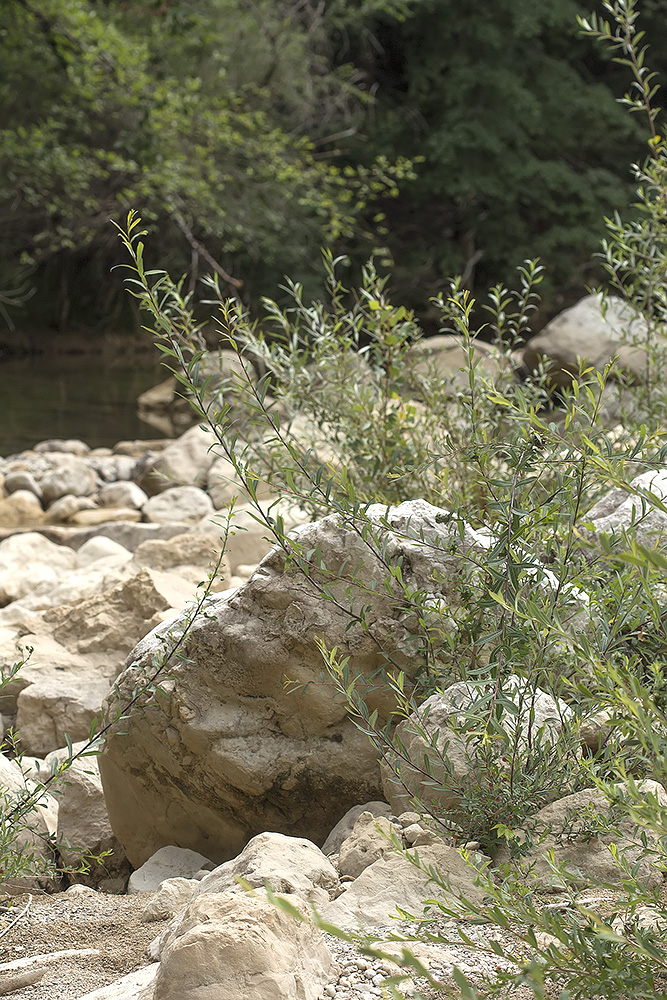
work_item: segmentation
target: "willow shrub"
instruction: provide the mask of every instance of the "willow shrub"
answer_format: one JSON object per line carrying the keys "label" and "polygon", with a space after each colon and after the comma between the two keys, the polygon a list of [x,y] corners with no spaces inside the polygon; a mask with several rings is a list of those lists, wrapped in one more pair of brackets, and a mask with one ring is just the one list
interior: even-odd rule
{"label": "willow shrub", "polygon": [[[423,792],[415,804],[449,830],[493,853],[542,804],[582,787],[597,786],[617,801],[616,781],[626,779],[628,794],[619,807],[661,834],[667,820],[657,802],[643,800],[634,780],[663,775],[665,681],[659,660],[665,637],[664,557],[632,543],[632,532],[594,538],[587,515],[597,498],[618,486],[636,495],[635,528],[663,503],[655,492],[629,485],[639,470],[662,468],[667,450],[653,417],[657,385],[644,423],[607,426],[609,373],[584,368],[553,408],[547,371],[519,380],[512,355],[538,301],[539,265],[527,262],[520,270],[517,290],[494,288],[486,303],[475,303],[456,281],[438,298],[444,330],[458,336],[461,364],[449,379],[424,359],[419,328],[408,311],[392,304],[384,282],[369,264],[360,287],[349,293],[338,278],[341,262],[326,256],[328,300],[307,305],[295,284],[288,309],[267,301],[268,320],[262,332],[210,282],[210,290],[218,297],[221,346],[237,352],[242,372],[233,376],[233,400],[214,378],[201,376],[205,351],[187,296],[164,272],[144,270],[141,220],[131,212],[120,236],[131,256],[130,288],[147,314],[163,357],[214,434],[215,450],[231,462],[257,517],[324,601],[333,601],[372,634],[384,654],[384,667],[373,682],[392,689],[395,713],[384,727],[366,705],[366,690],[337,650],[322,646],[323,667],[348,701],[350,714],[396,772],[421,775]],[[566,872],[560,873],[569,904],[562,913],[544,905],[512,862],[500,875],[479,869],[489,903],[462,906],[469,918],[502,927],[526,946],[532,957],[489,941],[486,947],[514,966],[484,984],[489,994],[521,982],[541,996],[549,979],[564,989],[562,996],[651,996],[665,959],[657,936],[630,923],[623,933],[579,904]],[[358,596],[365,586],[354,566],[328,568],[320,551],[307,551],[284,531],[280,499],[298,503],[314,517],[335,513],[386,566],[385,588],[412,625],[424,667],[410,681]],[[441,538],[416,543],[460,552],[462,569],[447,598],[414,588],[386,546],[388,521],[368,515],[371,504],[390,505],[419,495],[440,508]],[[457,680],[467,680],[478,695],[457,726],[475,764],[471,777],[457,784],[445,751],[432,738],[426,758],[411,759],[394,728],[428,696]],[[518,727],[516,681],[518,676],[528,706],[538,686],[567,703],[560,736],[548,741],[532,719]],[[581,757],[579,726],[603,707],[610,711],[612,735],[594,756]],[[625,865],[619,913],[659,899],[641,888]],[[455,812],[439,811],[431,792],[436,768],[461,799]],[[480,308],[493,335],[493,362],[489,368],[477,345]],[[460,546],[468,526],[486,540],[483,553]],[[257,495],[257,481],[269,479],[279,500],[262,504]],[[243,436],[236,422],[239,395],[244,399]],[[458,923],[453,943],[469,941]],[[538,928],[550,934],[546,947],[535,934]]]}

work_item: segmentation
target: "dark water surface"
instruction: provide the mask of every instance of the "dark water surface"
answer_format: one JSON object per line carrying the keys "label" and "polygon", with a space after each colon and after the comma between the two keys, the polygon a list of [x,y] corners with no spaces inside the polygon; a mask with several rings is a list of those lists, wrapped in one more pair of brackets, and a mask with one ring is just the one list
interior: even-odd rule
{"label": "dark water surface", "polygon": [[46,438],[80,438],[92,447],[110,446],[123,439],[158,438],[164,435],[136,417],[136,399],[140,393],[166,378],[167,374],[155,361],[155,356],[147,353],[108,360],[95,355],[74,355],[40,356],[0,361],[0,456],[4,457],[29,447]]}

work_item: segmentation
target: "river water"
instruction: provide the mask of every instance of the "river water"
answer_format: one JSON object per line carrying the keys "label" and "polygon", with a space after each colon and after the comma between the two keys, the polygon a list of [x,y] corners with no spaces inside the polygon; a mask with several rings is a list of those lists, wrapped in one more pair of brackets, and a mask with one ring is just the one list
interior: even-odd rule
{"label": "river water", "polygon": [[80,438],[93,447],[114,445],[119,440],[141,438],[158,438],[163,434],[137,418],[136,399],[139,394],[167,377],[167,372],[156,363],[154,355],[146,353],[116,358],[112,361],[88,354],[74,355],[38,356],[0,361],[0,456],[6,457],[47,438]]}

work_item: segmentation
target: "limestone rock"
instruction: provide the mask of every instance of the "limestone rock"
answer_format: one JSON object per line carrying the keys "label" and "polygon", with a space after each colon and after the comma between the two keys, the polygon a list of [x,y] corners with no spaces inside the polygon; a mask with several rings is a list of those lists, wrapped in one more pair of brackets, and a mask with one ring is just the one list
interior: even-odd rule
{"label": "limestone rock", "polygon": [[357,819],[351,833],[340,846],[338,865],[341,875],[346,875],[356,879],[364,870],[376,861],[390,853],[392,848],[390,838],[392,833],[397,834],[398,830],[387,818],[374,816],[369,812],[363,812]]}
{"label": "limestone rock", "polygon": [[147,457],[134,473],[138,484],[149,496],[153,496],[165,490],[180,486],[191,486],[204,487],[209,469],[216,457],[213,449],[216,443],[216,439],[211,431],[198,425],[192,427],[178,438],[170,443],[158,454]]}
{"label": "limestone rock", "polygon": [[622,372],[638,384],[645,381],[647,325],[644,319],[620,298],[608,295],[604,303],[599,293],[586,297],[554,318],[539,334],[528,341],[524,350],[523,360],[529,370],[536,370],[542,357],[549,362],[552,380],[558,385],[568,385],[579,370],[579,358],[600,371],[618,355],[618,363],[611,373]]}
{"label": "limestone rock", "polygon": [[7,495],[20,491],[27,491],[31,493],[41,501],[41,490],[33,475],[28,470],[16,470],[7,474],[4,478],[4,489]]}
{"label": "limestone rock", "polygon": [[93,670],[85,673],[72,671],[68,676],[59,675],[53,670],[32,673],[32,682],[18,694],[15,728],[21,741],[21,747],[26,753],[41,756],[64,744],[67,735],[73,740],[81,740],[87,736],[93,722],[100,714],[100,707],[109,689],[109,679]]}
{"label": "limestone rock", "polygon": [[[52,821],[57,815],[57,804],[49,793],[45,791],[35,806],[16,827],[16,836],[15,845],[11,853],[15,858],[22,854],[32,858],[28,867],[34,874],[18,875],[0,883],[0,891],[12,895],[41,888],[54,891],[58,883],[54,873],[54,857],[50,844],[50,834],[54,832]],[[18,763],[0,753],[0,787],[11,802],[19,803],[37,787],[35,782],[25,778]]]}
{"label": "limestone rock", "polygon": [[[259,563],[273,548],[274,542],[267,527],[257,521],[254,511],[248,506],[242,505],[235,509],[230,533],[225,542],[226,558],[234,574],[240,565],[256,567]],[[307,516],[295,505],[279,501],[271,508],[273,516],[280,515],[284,519],[285,531],[289,531],[307,521]],[[206,517],[191,529],[193,534],[203,533],[208,535],[215,534],[219,539],[223,531],[223,521],[219,518]]]}
{"label": "limestone rock", "polygon": [[130,973],[116,981],[79,997],[78,1000],[150,1000],[146,992],[152,993],[151,985],[157,972],[158,963],[153,963]]}
{"label": "limestone rock", "polygon": [[85,460],[73,454],[59,453],[52,458],[52,468],[41,480],[39,484],[44,502],[48,505],[69,493],[80,497],[93,495],[97,487],[97,477],[94,471]]}
{"label": "limestone rock", "polygon": [[39,500],[31,491],[19,490],[0,500],[0,528],[15,528],[24,526],[29,527],[44,523],[46,517]]}
{"label": "limestone rock", "polygon": [[[355,803],[380,797],[377,753],[349,719],[344,702],[331,683],[322,680],[322,661],[315,635],[350,658],[350,669],[367,678],[383,664],[385,655],[363,627],[351,623],[349,614],[319,594],[277,547],[262,563],[251,580],[231,596],[214,597],[185,644],[186,662],[175,662],[170,671],[168,694],[147,713],[138,713],[127,722],[128,735],[110,735],[99,763],[112,825],[134,865],[141,863],[162,845],[176,841],[221,862],[239,853],[248,839],[267,828],[322,842],[341,813]],[[299,529],[298,542],[304,551],[320,551],[327,585],[355,606],[370,606],[368,616],[394,660],[410,677],[423,663],[395,595],[384,590],[385,567],[359,534],[331,516]],[[395,508],[371,507],[368,514],[382,537],[387,559],[402,559],[414,583],[425,588],[456,588],[461,555],[451,552],[450,531],[436,520],[441,511],[422,501],[412,501]],[[110,714],[132,692],[142,671],[162,649],[164,627],[147,637],[133,652],[106,709]],[[369,690],[368,703],[384,720],[394,708],[392,693],[380,686]],[[344,579],[332,585],[329,575],[349,565],[359,566],[359,585]],[[297,695],[285,691],[285,676],[300,687]],[[475,544],[467,534],[463,544]]]}
{"label": "limestone rock", "polygon": [[[409,379],[418,391],[418,377],[436,377],[449,383],[453,389],[469,391],[468,366],[468,354],[462,345],[459,337],[452,335],[436,335],[421,339],[412,347],[408,355]],[[503,362],[497,357],[492,345],[479,341],[474,342],[473,351],[478,373],[485,378],[492,379],[503,370]]]}
{"label": "limestone rock", "polygon": [[296,895],[305,901],[319,902],[328,901],[328,892],[338,886],[338,873],[331,863],[313,843],[302,838],[288,837],[278,833],[267,832],[254,837],[237,857],[216,868],[202,879],[196,894],[219,892],[241,891],[236,879],[238,876],[254,888],[262,888],[267,882],[275,893]]}
{"label": "limestone rock", "polygon": [[[43,536],[35,532],[27,532],[11,536],[0,543],[0,606],[16,600],[33,590],[38,584],[45,583],[50,585],[58,582],[62,574],[74,568],[76,564],[76,555],[71,549],[50,542]],[[13,494],[14,499],[19,494]]]}
{"label": "limestone rock", "polygon": [[38,454],[58,453],[82,457],[90,453],[90,446],[83,441],[78,439],[46,439],[34,445],[34,450]]}
{"label": "limestone rock", "polygon": [[123,523],[141,520],[141,512],[133,508],[123,507],[102,507],[94,509],[82,509],[72,515],[70,521],[72,524],[80,526],[95,526],[115,521]]}
{"label": "limestone rock", "polygon": [[631,488],[640,491],[639,494],[620,489],[613,490],[594,505],[588,513],[587,519],[593,522],[593,532],[610,534],[619,533],[624,529],[634,535],[639,542],[650,547],[657,544],[663,546],[667,543],[667,514],[652,506],[650,500],[642,500],[641,493],[647,491],[654,494],[664,503],[667,499],[667,473],[663,470],[648,470],[631,481]]}
{"label": "limestone rock", "polygon": [[88,756],[73,762],[55,785],[58,803],[58,820],[57,833],[58,851],[65,865],[71,865],[74,870],[80,865],[80,861],[110,851],[100,862],[88,860],[88,872],[76,872],[70,876],[76,882],[107,891],[120,891],[124,889],[130,874],[130,868],[124,853],[112,832],[104,799],[97,761],[94,756]]}
{"label": "limestone rock", "polygon": [[[250,897],[234,894],[211,894],[198,896],[187,908],[181,919],[178,936],[163,953],[155,980],[154,1000],[237,1000],[241,997],[245,1000],[317,1000],[330,977],[334,963],[320,930],[308,923],[301,922],[259,897]],[[288,896],[289,901],[299,905],[300,900]]]}
{"label": "limestone rock", "polygon": [[[636,879],[648,889],[662,884],[663,874],[660,865],[660,855],[654,852],[658,844],[658,835],[649,828],[643,829],[625,814],[622,807],[613,808],[604,794],[596,789],[585,789],[549,804],[524,823],[525,829],[531,833],[536,845],[521,860],[521,867],[530,872],[541,892],[561,892],[565,881],[552,868],[544,855],[553,849],[556,866],[564,865],[571,880],[582,887],[604,883],[620,884],[625,876],[623,870],[614,861],[609,845],[614,844],[620,856],[632,866],[637,865]],[[644,780],[638,787],[640,792],[654,796],[663,811],[667,806],[667,792],[656,781]],[[503,849],[495,860],[501,864],[507,860],[507,851]],[[646,835],[649,851],[645,850],[641,841]],[[623,794],[624,786],[620,784],[615,787]]]}
{"label": "limestone rock", "polygon": [[209,859],[199,853],[186,849],[171,845],[160,849],[143,864],[132,873],[128,887],[128,894],[154,892],[166,879],[181,878],[190,878],[204,867],[212,865]]}
{"label": "limestone rock", "polygon": [[423,867],[434,866],[448,883],[450,889],[446,893],[430,879],[427,871],[418,869],[401,853],[393,853],[381,858],[365,869],[346,889],[342,894],[319,910],[321,917],[328,922],[344,927],[387,925],[397,914],[397,907],[418,917],[424,913],[424,899],[445,899],[452,903],[460,895],[481,903],[484,894],[474,883],[474,871],[454,848],[438,842],[420,848],[416,853]]}
{"label": "limestone rock", "polygon": [[132,508],[141,510],[147,501],[149,496],[135,483],[131,482],[110,482],[99,490],[98,501],[101,506]]}
{"label": "limestone rock", "polygon": [[200,522],[202,518],[206,517],[213,513],[214,508],[210,497],[202,490],[194,486],[176,486],[150,498],[144,505],[143,514],[148,522],[167,523],[177,522],[194,525]]}
{"label": "limestone rock", "polygon": [[69,523],[81,510],[91,510],[97,508],[94,500],[90,497],[76,496],[73,494],[66,494],[51,503],[46,514],[46,519],[47,523],[52,524]]}
{"label": "limestone rock", "polygon": [[163,921],[172,918],[183,910],[191,900],[195,891],[201,885],[196,878],[172,877],[163,880],[159,885],[157,890],[142,912],[141,919],[145,922]]}
{"label": "limestone rock", "polygon": [[338,853],[343,842],[352,832],[356,822],[362,813],[370,813],[374,818],[383,817],[388,818],[393,815],[393,809],[384,801],[372,801],[367,803],[351,807],[336,824],[330,832],[323,845],[322,851],[325,855],[330,856]]}
{"label": "limestone rock", "polygon": [[[386,798],[397,814],[410,809],[416,800],[439,814],[456,808],[460,801],[461,787],[475,767],[475,756],[464,737],[456,731],[455,724],[485,693],[484,689],[466,682],[451,685],[444,693],[431,695],[410,717],[399,724],[396,731],[413,765],[391,753],[383,765],[383,787]],[[552,745],[557,739],[565,720],[571,716],[571,709],[539,689],[529,689],[522,678],[512,675],[503,682],[504,693],[511,696],[517,707],[517,714],[503,719],[504,726],[518,736],[520,746],[525,746],[529,736],[534,740],[539,737],[545,745]],[[424,778],[424,758],[429,760],[430,777]]]}

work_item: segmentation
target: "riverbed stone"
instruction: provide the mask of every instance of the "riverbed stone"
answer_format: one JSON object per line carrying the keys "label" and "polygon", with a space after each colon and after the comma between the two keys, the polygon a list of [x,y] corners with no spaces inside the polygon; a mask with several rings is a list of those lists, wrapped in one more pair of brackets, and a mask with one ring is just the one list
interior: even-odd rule
{"label": "riverbed stone", "polygon": [[[50,836],[55,830],[58,809],[57,802],[48,792],[44,791],[36,806],[25,818],[25,826],[17,831],[16,840],[17,849],[23,849],[32,854],[35,862],[30,866],[34,874],[18,875],[6,881],[0,881],[0,893],[10,895],[14,895],[42,890],[55,891],[59,883],[54,870],[55,860],[51,846]],[[0,786],[11,801],[19,803],[26,794],[30,794],[39,785],[25,777],[18,762],[7,758],[4,754],[0,754]]]}
{"label": "riverbed stone", "polygon": [[[614,861],[611,845],[621,858],[636,870],[634,878],[649,890],[662,885],[663,875],[659,836],[650,826],[643,826],[628,816],[622,804],[614,807],[602,790],[591,788],[574,793],[549,804],[525,821],[522,830],[515,832],[519,840],[525,840],[528,832],[534,844],[521,858],[520,867],[527,873],[537,889],[543,892],[561,892],[566,884],[575,884],[580,887],[622,883],[626,876],[622,867]],[[657,781],[645,780],[637,785],[641,798],[653,797],[662,812],[667,808],[667,792]],[[509,860],[509,852],[503,847],[496,857],[496,862],[501,865]],[[552,851],[556,866],[565,868],[566,879],[557,872],[546,856]],[[627,788],[619,782],[615,787],[620,799],[628,798]]]}
{"label": "riverbed stone", "polygon": [[[481,904],[484,892],[475,884],[475,871],[455,849],[441,842],[435,842],[421,847],[411,855],[419,858],[421,867],[416,867],[404,854],[396,852],[380,858],[364,870],[338,897],[322,907],[319,912],[322,919],[341,927],[355,928],[390,924],[397,915],[397,907],[419,918],[425,912],[424,900],[439,899],[455,904],[460,896]],[[448,889],[444,890],[430,878],[428,871],[433,866],[448,883]]]}
{"label": "riverbed stone", "polygon": [[160,849],[132,873],[128,886],[128,893],[133,894],[154,892],[164,880],[174,878],[191,878],[204,867],[212,867],[209,859],[197,852],[172,845]]}
{"label": "riverbed stone", "polygon": [[106,507],[126,508],[142,510],[148,499],[148,495],[134,482],[117,482],[110,482],[101,488],[98,494],[98,501],[101,506]]}
{"label": "riverbed stone", "polygon": [[[177,936],[162,953],[155,981],[153,1000],[182,1000],[185,996],[198,1000],[266,1000],[318,1000],[335,967],[333,958],[325,943],[322,931],[307,921],[301,921],[268,902],[264,895],[245,896],[234,893],[200,895],[188,905],[180,920]],[[286,896],[287,901],[307,914],[302,903],[296,896]]]}
{"label": "riverbed stone", "polygon": [[[327,586],[339,594],[340,602],[323,601],[318,590],[278,546],[264,559],[251,579],[233,594],[213,597],[182,648],[187,659],[175,663],[152,712],[139,712],[127,722],[127,735],[110,735],[99,762],[112,823],[132,862],[137,865],[164,843],[178,842],[221,862],[239,853],[248,839],[267,828],[322,843],[343,811],[358,802],[381,798],[378,753],[350,720],[342,697],[324,676],[318,638],[350,659],[350,668],[367,684],[389,654],[408,679],[424,662],[397,595],[384,588],[385,567],[361,534],[333,515],[299,528],[292,544],[321,554]],[[389,559],[402,559],[415,585],[458,594],[461,560],[460,547],[475,544],[473,533],[466,533],[463,542],[438,520],[442,511],[423,501],[411,501],[392,509],[379,505],[369,508],[369,521]],[[154,632],[133,651],[106,708],[112,716],[167,639],[167,624]],[[395,709],[394,697],[386,684],[368,689],[368,705],[382,721]],[[353,622],[343,604],[362,602],[383,640],[384,652],[368,631]],[[359,579],[331,582],[331,575],[352,565]],[[181,618],[168,624],[173,635],[187,623]],[[296,692],[285,690],[286,676]]]}
{"label": "riverbed stone", "polygon": [[615,296],[606,296],[596,293],[585,297],[558,315],[538,334],[527,342],[522,359],[529,370],[535,371],[542,358],[548,363],[551,378],[557,385],[569,385],[573,377],[578,374],[581,360],[601,371],[617,356],[617,363],[611,371],[611,378],[618,378],[619,373],[637,383],[643,383],[646,377],[648,328],[645,319],[623,300]]}
{"label": "riverbed stone", "polygon": [[77,496],[73,494],[67,494],[51,503],[46,514],[46,521],[51,524],[66,523],[70,522],[79,511],[84,510],[95,509],[96,504],[92,497]]}
{"label": "riverbed stone", "polygon": [[33,450],[39,454],[57,453],[66,454],[82,457],[86,455],[90,452],[90,448],[88,444],[79,439],[45,439],[35,444]]}
{"label": "riverbed stone", "polygon": [[17,490],[0,501],[0,528],[17,528],[25,526],[36,526],[44,523],[46,517],[39,499],[32,491],[24,490]]}
{"label": "riverbed stone", "polygon": [[44,475],[39,484],[44,502],[47,505],[68,494],[82,497],[91,495],[97,490],[97,477],[95,472],[85,460],[73,454],[63,453],[51,456],[52,466],[51,470]]}
{"label": "riverbed stone", "polygon": [[[56,584],[62,575],[76,567],[76,554],[68,547],[54,544],[37,532],[26,532],[11,536],[0,543],[0,605],[4,605],[20,598],[31,591],[40,583]],[[8,502],[20,494],[16,494],[1,503]]]}
{"label": "riverbed stone", "polygon": [[6,494],[11,494],[21,490],[27,491],[35,495],[41,502],[41,490],[34,476],[28,471],[17,470],[7,474],[4,478],[4,487]]}
{"label": "riverbed stone", "polygon": [[[405,750],[399,755],[389,751],[382,765],[384,795],[397,814],[412,809],[415,802],[439,815],[456,809],[460,802],[463,786],[474,778],[477,762],[474,747],[456,727],[477,702],[488,694],[484,686],[465,682],[458,682],[441,693],[434,694],[397,726],[396,735]],[[511,698],[515,706],[515,714],[503,713],[503,724],[516,740],[515,752],[520,762],[521,750],[539,738],[543,746],[553,746],[572,713],[568,706],[538,688],[533,690],[522,677],[511,675],[502,682],[504,695]]]}
{"label": "riverbed stone", "polygon": [[167,523],[179,522],[193,525],[199,523],[201,519],[212,514],[214,510],[213,504],[209,496],[203,490],[193,486],[178,486],[167,490],[149,499],[145,504],[143,510],[144,517],[148,522]]}
{"label": "riverbed stone", "polygon": [[192,427],[178,438],[170,443],[158,454],[145,456],[135,469],[135,480],[149,496],[180,486],[188,486],[205,487],[208,471],[216,456],[214,449],[217,442],[211,430],[198,425]]}

